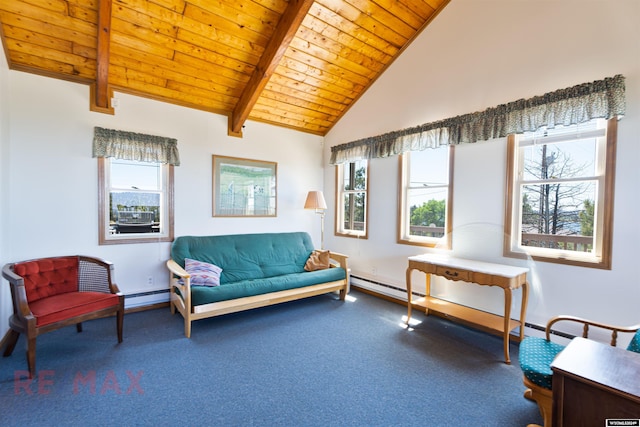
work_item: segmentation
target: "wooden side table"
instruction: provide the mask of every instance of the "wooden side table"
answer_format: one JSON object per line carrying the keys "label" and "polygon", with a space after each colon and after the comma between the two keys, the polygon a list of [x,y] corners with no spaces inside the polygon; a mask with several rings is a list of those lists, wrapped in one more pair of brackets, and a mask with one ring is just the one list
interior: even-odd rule
{"label": "wooden side table", "polygon": [[[572,340],[569,344],[556,358],[551,366],[553,373],[553,413],[554,427],[590,426],[603,427],[609,425],[639,425],[640,421],[640,354],[591,340],[579,337]],[[622,422],[618,424],[607,424],[607,420],[618,420]],[[633,419],[636,424],[625,423]]]}
{"label": "wooden side table", "polygon": [[[434,254],[427,254],[409,257],[406,273],[406,279],[408,302],[407,324],[409,324],[413,304],[425,308],[425,313],[436,312],[500,333],[503,337],[505,362],[510,365],[509,346],[509,333],[516,328],[520,326],[520,341],[524,336],[525,318],[528,299],[528,284],[525,276],[530,269]],[[504,315],[501,316],[457,304],[431,296],[431,275],[437,275],[450,280],[468,282],[488,286],[498,286],[504,290]],[[426,273],[426,297],[415,301],[412,297],[411,273],[414,269]],[[511,313],[512,291],[522,287],[522,295],[520,316],[518,320],[511,319]]]}

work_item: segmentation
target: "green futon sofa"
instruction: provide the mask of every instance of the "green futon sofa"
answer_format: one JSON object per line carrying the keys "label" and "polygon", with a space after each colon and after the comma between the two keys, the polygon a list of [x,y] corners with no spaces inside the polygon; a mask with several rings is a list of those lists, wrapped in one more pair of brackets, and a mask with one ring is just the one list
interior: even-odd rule
{"label": "green futon sofa", "polygon": [[[183,315],[186,336],[191,337],[191,321],[332,292],[339,291],[340,300],[344,300],[349,290],[347,256],[327,251],[323,253],[315,251],[310,236],[305,232],[244,234],[209,236],[178,236],[171,246],[171,258],[166,263],[170,273],[170,305],[172,314],[177,310]],[[318,256],[327,261],[326,266],[307,262],[317,260]]]}

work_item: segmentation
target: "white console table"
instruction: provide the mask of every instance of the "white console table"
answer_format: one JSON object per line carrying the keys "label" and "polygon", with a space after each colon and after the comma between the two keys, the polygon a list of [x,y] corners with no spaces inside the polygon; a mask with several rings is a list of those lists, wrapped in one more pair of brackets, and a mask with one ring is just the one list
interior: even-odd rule
{"label": "white console table", "polygon": [[[530,269],[453,257],[437,254],[424,254],[408,258],[408,267],[406,271],[406,279],[408,303],[407,326],[410,320],[413,305],[424,309],[426,314],[430,312],[436,312],[502,334],[504,343],[505,362],[510,365],[509,348],[509,338],[510,332],[520,326],[520,341],[524,336],[525,317],[528,298],[528,284],[525,276]],[[487,286],[498,286],[504,290],[504,316],[489,313],[431,296],[431,275],[437,275],[450,280],[467,282]],[[426,296],[413,301],[411,278],[413,269],[426,273]],[[512,290],[522,288],[522,295],[520,316],[518,320],[511,319]]]}

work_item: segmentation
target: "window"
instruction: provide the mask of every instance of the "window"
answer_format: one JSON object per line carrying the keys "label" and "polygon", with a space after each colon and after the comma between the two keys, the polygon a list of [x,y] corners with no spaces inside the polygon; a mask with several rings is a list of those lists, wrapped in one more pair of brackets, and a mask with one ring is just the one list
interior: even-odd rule
{"label": "window", "polygon": [[369,168],[367,160],[360,160],[349,163],[340,164],[336,166],[336,182],[337,186],[336,193],[337,200],[336,207],[336,228],[335,235],[350,237],[367,238],[368,232],[367,220],[368,208],[368,182]]}
{"label": "window", "polygon": [[611,248],[613,193],[617,120],[598,119],[582,124],[541,130],[517,136],[511,134],[508,138],[507,192],[505,223],[505,256],[518,257],[529,255],[536,260],[607,269],[611,269]]}
{"label": "window", "polygon": [[398,223],[398,243],[433,247],[437,245],[450,249],[451,245],[453,174],[453,164],[454,150],[453,146],[441,146],[438,148],[407,152],[401,155],[399,160],[400,164]]}
{"label": "window", "polygon": [[98,157],[99,188],[99,241],[101,245],[110,244],[173,241],[173,165],[151,162],[142,162],[112,158]]}

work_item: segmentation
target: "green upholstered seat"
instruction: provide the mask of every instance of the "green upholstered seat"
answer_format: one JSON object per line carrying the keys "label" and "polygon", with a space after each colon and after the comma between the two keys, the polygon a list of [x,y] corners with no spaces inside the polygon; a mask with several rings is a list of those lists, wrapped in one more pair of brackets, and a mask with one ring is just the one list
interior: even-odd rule
{"label": "green upholstered seat", "polygon": [[329,282],[342,280],[346,277],[346,273],[344,269],[339,267],[309,272],[287,274],[274,277],[244,280],[233,283],[227,283],[220,286],[209,287],[203,286],[195,286],[191,288],[192,296],[192,305],[197,306],[222,301],[274,292],[303,287]]}
{"label": "green upholstered seat", "polygon": [[[519,360],[520,366],[526,378],[535,384],[548,389],[552,389],[552,377],[551,364],[555,358],[565,347],[565,346],[549,341],[544,338],[536,337],[527,337],[520,343]],[[640,354],[640,330],[637,331],[626,349]]]}
{"label": "green upholstered seat", "polygon": [[628,346],[626,350],[632,351],[638,353],[640,353],[640,330],[638,330],[635,334]]}
{"label": "green upholstered seat", "polygon": [[526,378],[535,384],[551,390],[552,378],[551,364],[555,358],[566,346],[555,343],[539,337],[527,337],[520,343],[519,358],[520,366]]}

